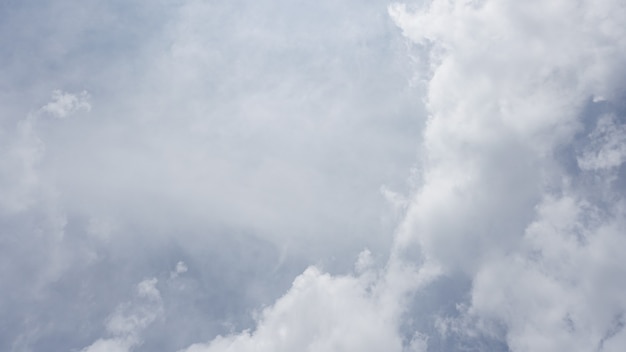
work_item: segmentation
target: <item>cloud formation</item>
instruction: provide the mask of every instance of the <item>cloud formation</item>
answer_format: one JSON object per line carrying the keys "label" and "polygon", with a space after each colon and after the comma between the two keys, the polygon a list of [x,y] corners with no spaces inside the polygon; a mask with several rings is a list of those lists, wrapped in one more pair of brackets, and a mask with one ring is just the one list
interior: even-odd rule
{"label": "cloud formation", "polygon": [[[259,314],[254,331],[246,331],[226,336],[219,336],[207,344],[193,345],[183,351],[190,352],[243,351],[289,351],[298,350],[321,351],[398,351],[417,352],[426,350],[427,336],[416,333],[407,338],[398,332],[400,319],[406,299],[403,295],[405,290],[399,288],[408,284],[415,290],[429,283],[438,273],[436,269],[425,266],[412,275],[393,267],[387,272],[381,272],[373,265],[370,251],[364,251],[359,255],[354,274],[335,276],[325,273],[314,267],[310,267],[294,280],[293,285],[286,294]],[[394,281],[398,279],[414,279],[412,283]],[[392,277],[391,270],[400,277]]]}
{"label": "cloud formation", "polygon": [[215,3],[200,1],[134,3],[67,0],[0,4],[0,37],[13,46],[0,59],[0,281],[10,288],[0,301],[0,349],[12,351],[62,350],[81,351],[399,351],[620,351],[626,345],[624,283],[625,210],[626,128],[623,73],[626,61],[626,10],[617,0],[540,2],[436,0],[405,4],[317,1],[271,1]]}
{"label": "cloud formation", "polygon": [[[418,88],[407,86],[406,69],[412,65],[403,41],[387,14],[384,0],[354,7],[329,1],[312,4],[288,1],[212,3],[197,1],[136,3],[63,0],[37,2],[11,2],[0,5],[0,37],[9,44],[0,54],[0,166],[1,282],[12,290],[0,301],[0,350],[79,350],[95,342],[115,339],[102,323],[128,295],[128,290],[146,277],[158,277],[165,319],[152,322],[142,333],[142,344],[123,347],[140,351],[177,349],[254,326],[250,311],[277,300],[305,268],[314,263],[323,271],[346,274],[363,247],[385,256],[392,241],[393,213],[380,193],[381,184],[402,194],[407,171],[413,166],[420,102],[413,99]],[[186,273],[173,269],[182,260]]]}
{"label": "cloud formation", "polygon": [[99,339],[89,346],[81,350],[81,352],[103,352],[107,351],[116,352],[125,352],[132,351],[134,347],[141,344],[140,333],[163,314],[163,310],[161,296],[159,290],[155,287],[158,281],[155,277],[151,279],[147,279],[139,283],[136,288],[136,301],[128,303],[118,306],[113,314],[107,319],[106,326],[106,330],[112,336],[108,338]]}
{"label": "cloud formation", "polygon": [[292,351],[296,349],[304,349],[312,351],[348,351],[353,350],[372,351],[397,350],[402,345],[396,333],[394,321],[387,310],[391,307],[378,306],[372,298],[373,293],[369,292],[367,280],[363,277],[342,276],[337,278],[321,272],[312,266],[295,280],[291,289],[272,306],[262,311],[255,331],[217,338],[207,345],[194,345],[184,351],[190,352],[213,351]]}
{"label": "cloud formation", "polygon": [[621,321],[626,302],[620,298],[624,288],[619,283],[626,264],[612,249],[624,245],[623,191],[618,170],[622,166],[623,82],[619,77],[623,69],[625,37],[619,22],[624,21],[625,10],[615,1],[571,3],[433,1],[410,10],[406,5],[390,6],[390,13],[409,39],[430,49],[423,59],[429,63],[427,103],[430,115],[424,134],[424,182],[407,213],[398,238],[399,251],[407,243],[416,242],[426,258],[440,264],[448,272],[462,271],[472,285],[466,289],[470,299],[461,304],[455,313],[437,319],[441,330],[470,340],[477,330],[506,342],[507,349],[514,351],[593,350],[613,350],[623,334]]}

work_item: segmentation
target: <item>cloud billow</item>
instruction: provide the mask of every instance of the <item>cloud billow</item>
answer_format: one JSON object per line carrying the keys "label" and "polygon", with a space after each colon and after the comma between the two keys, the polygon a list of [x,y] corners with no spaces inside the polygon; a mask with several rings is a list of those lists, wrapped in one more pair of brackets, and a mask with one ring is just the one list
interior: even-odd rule
{"label": "cloud billow", "polygon": [[[624,327],[626,262],[619,250],[626,247],[624,193],[626,127],[623,76],[626,59],[626,11],[619,1],[424,1],[416,4],[280,1],[219,3],[196,1],[143,4],[50,2],[36,8],[25,3],[0,5],[2,38],[15,34],[14,54],[1,56],[1,74],[17,88],[1,85],[0,130],[0,279],[9,289],[0,301],[0,348],[12,351],[64,350],[79,351],[386,351],[406,352],[474,350],[531,351],[621,351],[626,345]],[[30,18],[41,38],[18,24]],[[74,15],[65,25],[57,21],[61,13]]]}
{"label": "cloud billow", "polygon": [[[416,240],[426,258],[442,265],[447,272],[461,271],[472,281],[468,300],[462,303],[456,317],[439,317],[440,330],[470,338],[477,332],[497,334],[512,351],[593,350],[617,350],[622,343],[621,318],[625,302],[617,297],[623,292],[619,278],[625,271],[625,262],[611,249],[623,244],[623,188],[617,187],[617,169],[622,164],[620,136],[623,122],[611,112],[589,123],[588,105],[623,100],[623,83],[619,78],[624,60],[624,33],[618,24],[625,13],[616,2],[586,3],[519,3],[496,1],[473,3],[435,1],[411,11],[403,5],[391,6],[390,13],[409,39],[430,47],[430,55],[424,57],[430,64],[427,104],[431,113],[424,135],[424,183],[417,194],[398,235],[398,252],[405,244]],[[580,171],[570,172],[559,151],[575,145],[580,153],[576,158]],[[589,196],[589,189],[602,190],[604,197]],[[585,132],[584,124],[596,126]]]}

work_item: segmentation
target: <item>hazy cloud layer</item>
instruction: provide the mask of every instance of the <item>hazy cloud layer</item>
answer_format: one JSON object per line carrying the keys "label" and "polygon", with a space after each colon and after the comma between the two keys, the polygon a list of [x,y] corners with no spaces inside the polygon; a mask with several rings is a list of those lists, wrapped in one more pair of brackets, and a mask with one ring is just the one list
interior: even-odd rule
{"label": "hazy cloud layer", "polygon": [[[313,264],[333,273],[348,273],[360,251],[369,246],[382,263],[390,248],[397,214],[380,191],[405,193],[421,123],[418,87],[409,85],[412,63],[406,44],[386,12],[386,2],[336,4],[332,2],[179,2],[20,1],[0,4],[0,36],[5,44],[0,56],[0,225],[0,272],[2,284],[0,350],[79,350],[108,343],[131,350],[175,350],[234,331],[253,327],[252,311],[279,298],[297,275]],[[131,339],[107,331],[107,317],[132,296],[135,284],[153,276],[162,301],[162,316]]]}
{"label": "hazy cloud layer", "polygon": [[619,250],[626,247],[625,201],[626,121],[625,117],[626,9],[619,1],[426,1],[396,5],[385,1],[270,1],[217,3],[206,1],[102,2],[69,1],[7,2],[0,5],[0,37],[7,45],[0,53],[0,349],[11,351],[365,351],[621,351],[625,348],[626,262]]}

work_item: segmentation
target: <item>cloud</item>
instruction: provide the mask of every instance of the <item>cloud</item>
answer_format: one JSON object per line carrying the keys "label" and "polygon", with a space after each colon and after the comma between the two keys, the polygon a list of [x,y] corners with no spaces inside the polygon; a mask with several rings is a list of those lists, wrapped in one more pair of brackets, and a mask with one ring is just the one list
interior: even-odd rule
{"label": "cloud", "polygon": [[563,348],[570,348],[574,350],[602,350],[602,344],[621,332],[620,322],[626,302],[620,294],[626,288],[615,279],[624,274],[624,264],[619,254],[609,248],[619,248],[625,240],[621,233],[624,221],[612,217],[588,220],[591,214],[602,213],[582,200],[565,197],[560,199],[546,199],[538,207],[539,218],[529,226],[524,237],[526,248],[515,255],[504,257],[491,263],[476,276],[474,286],[471,313],[504,321],[508,328],[507,340],[512,351],[532,349],[546,351]]}
{"label": "cloud", "polygon": [[184,262],[180,261],[176,264],[175,270],[171,272],[170,273],[170,278],[175,278],[184,273],[188,271],[188,268]]}
{"label": "cloud", "polygon": [[577,157],[578,165],[582,170],[595,170],[610,169],[618,167],[626,160],[626,131],[623,125],[616,121],[615,117],[610,116],[604,116],[598,119],[596,128],[589,134],[589,138],[592,143],[587,145],[581,156]]}
{"label": "cloud", "polygon": [[151,279],[147,279],[137,284],[136,291],[136,296],[134,300],[118,306],[114,313],[107,319],[106,328],[111,337],[98,339],[97,341],[81,350],[81,352],[102,352],[106,351],[121,352],[126,352],[133,351],[135,347],[143,343],[139,334],[163,314],[162,299],[159,291],[156,287],[158,281],[155,277]]}
{"label": "cloud", "polygon": [[[0,37],[10,44],[11,55],[0,55],[0,226],[0,280],[11,288],[0,303],[0,349],[19,351],[47,349],[95,351],[362,350],[366,351],[545,350],[622,350],[624,342],[624,263],[618,250],[624,247],[624,67],[626,48],[625,12],[618,0],[570,2],[456,1],[437,0],[387,6],[389,2],[271,1],[215,3],[198,1],[134,3],[65,0],[0,4]],[[125,303],[130,286],[136,297]]]}
{"label": "cloud", "polygon": [[[619,321],[626,302],[617,298],[624,289],[618,282],[626,263],[608,247],[620,246],[623,239],[623,189],[616,171],[622,164],[623,111],[613,105],[608,113],[595,113],[623,99],[623,81],[613,75],[623,69],[625,37],[618,24],[626,14],[614,1],[572,3],[432,1],[411,9],[404,5],[390,6],[390,13],[407,37],[430,50],[421,60],[429,62],[427,104],[431,115],[424,131],[423,183],[412,202],[398,236],[396,251],[402,253],[414,242],[426,258],[440,264],[449,277],[466,277],[472,285],[458,288],[462,293],[455,310],[434,314],[447,348],[478,339],[493,338],[503,341],[511,351],[602,350],[621,330]],[[578,167],[571,168],[572,155]]]}
{"label": "cloud", "polygon": [[[175,350],[255,325],[249,311],[275,301],[307,266],[314,264],[321,272],[348,273],[357,254],[366,246],[381,263],[391,242],[395,214],[379,191],[382,186],[402,194],[418,141],[420,101],[413,99],[416,87],[407,86],[406,68],[412,65],[403,40],[386,14],[386,2],[340,4],[332,1],[312,3],[281,1],[210,3],[200,1],[133,3],[62,0],[37,3],[13,2],[0,5],[0,37],[12,45],[5,50],[12,55],[0,55],[0,156],[2,280],[12,291],[1,303],[0,349],[22,351],[46,349],[73,350],[98,342],[134,350]],[[154,322],[142,332],[143,344],[130,346],[128,340],[110,333],[101,323],[135,284],[146,276],[159,279],[166,320]],[[171,270],[181,260],[189,271]]]}
{"label": "cloud", "polygon": [[[426,337],[416,332],[408,344],[398,332],[399,317],[404,292],[400,291],[373,269],[364,269],[364,262],[368,261],[369,252],[364,250],[359,257],[356,268],[361,274],[335,276],[320,272],[316,267],[310,267],[295,279],[289,291],[272,305],[260,313],[254,330],[226,336],[219,336],[207,344],[195,344],[183,351],[187,352],[250,351],[291,351],[296,350],[319,351],[426,351]],[[432,277],[432,272],[423,269],[417,277],[418,287],[426,284]]]}
{"label": "cloud", "polygon": [[69,93],[58,90],[54,90],[52,93],[52,97],[53,101],[47,104],[41,108],[41,111],[48,113],[57,118],[65,118],[71,114],[81,110],[90,111],[91,109],[91,105],[88,101],[89,99],[89,95],[86,91],[82,91],[79,95]]}
{"label": "cloud", "polygon": [[[41,136],[49,148],[44,170],[64,196],[66,206],[87,217],[127,217],[119,222],[152,223],[162,219],[157,229],[163,232],[172,222],[171,207],[194,229],[182,232],[211,231],[216,227],[243,229],[280,247],[286,246],[315,262],[320,257],[335,257],[344,270],[350,267],[352,259],[364,246],[354,244],[364,238],[368,248],[389,247],[393,225],[379,221],[388,209],[378,190],[382,184],[402,192],[407,171],[412,165],[420,121],[413,116],[420,103],[412,99],[413,88],[407,87],[404,67],[410,65],[402,38],[392,36],[396,30],[386,16],[383,2],[359,8],[354,17],[343,17],[339,11],[356,11],[330,2],[320,3],[304,13],[295,3],[222,4],[187,1],[170,8],[161,3],[129,9],[128,16],[119,9],[90,5],[79,18],[101,11],[108,15],[90,25],[80,23],[88,33],[65,39],[80,52],[67,60],[83,57],[84,65],[63,66],[70,78],[81,76],[84,80],[57,85],[86,87],[98,102],[87,117],[47,127]],[[74,94],[78,101],[68,96],[49,105],[56,112],[81,106],[80,94]],[[96,55],[112,35],[116,44],[106,60]],[[119,27],[130,26],[128,41],[117,35]],[[142,42],[135,48],[132,34],[141,36]],[[157,18],[167,13],[166,19],[155,24],[149,14]],[[360,153],[368,154],[370,161],[361,160]],[[324,241],[333,241],[333,246],[319,245]],[[133,22],[133,16],[150,20]],[[352,175],[361,175],[356,183]],[[151,228],[141,232],[158,232]]]}

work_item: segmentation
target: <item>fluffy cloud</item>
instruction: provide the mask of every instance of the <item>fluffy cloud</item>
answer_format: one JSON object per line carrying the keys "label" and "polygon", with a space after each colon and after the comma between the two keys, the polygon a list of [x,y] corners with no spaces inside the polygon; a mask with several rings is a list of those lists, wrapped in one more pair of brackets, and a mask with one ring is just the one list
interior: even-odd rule
{"label": "fluffy cloud", "polygon": [[623,312],[626,303],[621,293],[626,288],[618,278],[625,274],[623,259],[615,248],[621,248],[626,240],[623,235],[623,212],[604,219],[589,219],[591,214],[602,213],[585,202],[568,197],[558,199],[546,199],[538,207],[538,219],[529,226],[524,237],[526,248],[515,254],[491,262],[477,274],[474,285],[471,314],[502,320],[508,328],[507,337],[510,349],[514,351],[534,350],[547,351],[564,348],[575,350],[613,350],[602,346],[622,334]]}
{"label": "fluffy cloud", "polygon": [[314,268],[309,268],[295,280],[290,291],[273,305],[262,312],[256,330],[232,336],[219,337],[206,346],[199,345],[188,348],[186,352],[215,351],[288,351],[299,350],[322,351],[351,351],[355,350],[370,351],[399,351],[402,343],[396,333],[395,325],[385,307],[377,307],[371,297],[372,293],[368,292],[367,282],[360,278],[348,277],[333,277]]}
{"label": "fluffy cloud", "polygon": [[[11,55],[0,55],[0,226],[0,280],[10,289],[0,302],[0,348],[15,351],[46,349],[96,351],[311,351],[594,350],[618,351],[624,348],[624,261],[618,250],[624,247],[624,169],[626,137],[623,76],[626,59],[626,12],[618,1],[426,1],[416,5],[324,1],[269,1],[220,3],[197,1],[134,3],[66,0],[1,4],[0,37],[12,44]],[[126,304],[128,289],[134,287],[137,296]]]}
{"label": "fluffy cloud", "polygon": [[424,182],[411,205],[398,237],[397,251],[416,242],[426,258],[442,265],[448,273],[461,272],[472,284],[465,289],[470,301],[459,300],[457,310],[438,315],[439,333],[455,339],[471,341],[478,331],[506,342],[511,351],[606,350],[620,338],[625,302],[619,298],[624,289],[619,283],[626,263],[611,248],[623,247],[623,187],[621,183],[622,148],[623,110],[618,106],[623,96],[623,82],[618,78],[626,59],[624,30],[618,25],[626,15],[617,2],[605,1],[598,3],[483,1],[485,2],[433,1],[410,10],[404,5],[391,6],[390,13],[409,39],[428,48],[430,54],[422,58],[429,63],[427,103],[431,114],[424,134]]}
{"label": "fluffy cloud", "polygon": [[[385,272],[378,272],[372,265],[369,251],[363,251],[356,265],[357,274],[352,275],[336,276],[320,272],[316,267],[310,267],[302,274],[295,279],[289,291],[271,306],[265,309],[259,314],[255,331],[245,331],[236,335],[219,336],[209,343],[190,346],[185,352],[256,351],[291,351],[296,350],[319,351],[397,351],[416,352],[425,351],[427,337],[417,333],[410,336],[410,340],[398,332],[402,306],[406,301],[405,290],[399,290],[390,273],[398,268],[391,268]],[[416,279],[411,285],[413,289],[421,288],[437,276],[437,271],[432,268],[423,267],[414,277],[401,273],[403,279]]]}

